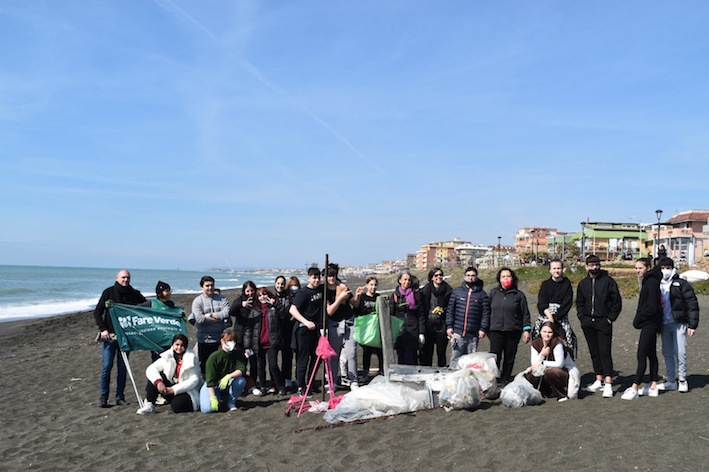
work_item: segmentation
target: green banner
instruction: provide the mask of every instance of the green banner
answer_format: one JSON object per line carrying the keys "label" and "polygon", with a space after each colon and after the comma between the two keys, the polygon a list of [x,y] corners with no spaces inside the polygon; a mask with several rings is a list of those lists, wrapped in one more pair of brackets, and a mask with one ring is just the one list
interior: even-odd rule
{"label": "green banner", "polygon": [[187,335],[186,325],[183,317],[182,308],[167,308],[161,309],[113,303],[109,307],[109,312],[121,351],[127,352],[141,350],[149,350],[162,351],[164,347],[170,346],[174,336],[179,333]]}

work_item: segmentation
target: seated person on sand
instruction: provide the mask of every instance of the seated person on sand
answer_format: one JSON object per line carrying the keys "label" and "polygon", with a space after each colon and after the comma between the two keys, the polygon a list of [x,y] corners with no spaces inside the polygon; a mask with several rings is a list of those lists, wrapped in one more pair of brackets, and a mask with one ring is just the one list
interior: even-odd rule
{"label": "seated person on sand", "polygon": [[236,348],[235,334],[231,331],[226,331],[221,334],[220,348],[209,356],[206,363],[205,382],[201,387],[199,403],[202,413],[218,412],[223,403],[229,411],[237,410],[236,402],[246,386],[245,367],[245,358],[242,352]]}
{"label": "seated person on sand", "polygon": [[192,351],[188,349],[188,338],[182,333],[174,335],[171,347],[159,355],[157,359],[145,369],[148,382],[146,389],[146,400],[142,408],[137,410],[137,414],[143,415],[155,413],[155,405],[158,395],[162,395],[165,400],[170,404],[173,412],[178,413],[197,411],[199,407],[199,388],[201,383],[199,365],[196,357]]}
{"label": "seated person on sand", "polygon": [[580,374],[557,332],[554,323],[547,321],[542,326],[540,330],[540,337],[531,342],[531,365],[525,376],[532,385],[539,389],[544,397],[557,398],[559,402],[577,398],[580,380]]}

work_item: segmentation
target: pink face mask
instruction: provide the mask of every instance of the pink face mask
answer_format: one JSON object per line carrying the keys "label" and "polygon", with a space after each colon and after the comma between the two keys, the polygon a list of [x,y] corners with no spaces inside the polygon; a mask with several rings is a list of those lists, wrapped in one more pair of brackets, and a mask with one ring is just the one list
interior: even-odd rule
{"label": "pink face mask", "polygon": [[512,280],[510,279],[504,279],[506,280],[502,280],[501,283],[502,288],[506,289],[510,289],[508,288],[512,287]]}

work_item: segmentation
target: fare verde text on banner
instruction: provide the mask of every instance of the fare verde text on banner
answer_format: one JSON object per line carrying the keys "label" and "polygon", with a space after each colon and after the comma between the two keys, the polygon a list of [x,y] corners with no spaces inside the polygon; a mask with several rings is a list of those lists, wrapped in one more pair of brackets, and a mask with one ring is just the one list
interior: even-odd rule
{"label": "fare verde text on banner", "polygon": [[186,327],[181,308],[171,308],[159,309],[113,303],[109,307],[109,312],[121,351],[127,352],[141,350],[152,350],[161,351],[166,347],[170,346],[174,336],[179,333],[187,335]]}

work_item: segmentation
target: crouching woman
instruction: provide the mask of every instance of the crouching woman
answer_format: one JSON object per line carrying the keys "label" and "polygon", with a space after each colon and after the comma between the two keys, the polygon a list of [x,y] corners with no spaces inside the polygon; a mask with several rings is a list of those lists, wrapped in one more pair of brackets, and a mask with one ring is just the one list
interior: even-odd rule
{"label": "crouching woman", "polygon": [[231,331],[226,331],[221,334],[220,349],[210,355],[206,363],[205,382],[200,391],[200,410],[204,413],[216,412],[220,410],[220,405],[225,404],[226,408],[231,411],[237,409],[236,402],[246,386],[246,379],[244,375],[246,359],[241,351],[236,349],[235,334]]}
{"label": "crouching woman", "polygon": [[538,388],[544,397],[551,398],[556,398],[560,401],[577,398],[580,381],[580,373],[576,367],[563,342],[559,337],[553,322],[547,321],[542,324],[540,331],[540,337],[531,342],[531,365],[526,377],[534,386]]}
{"label": "crouching woman", "polygon": [[178,413],[197,411],[199,407],[199,401],[200,373],[199,364],[196,357],[192,351],[188,349],[188,338],[183,334],[176,334],[173,338],[170,348],[161,353],[155,361],[147,367],[146,374],[148,381],[146,388],[146,401],[136,413],[142,415],[154,413],[155,405],[158,395],[162,395],[165,400],[170,404],[173,412]]}

